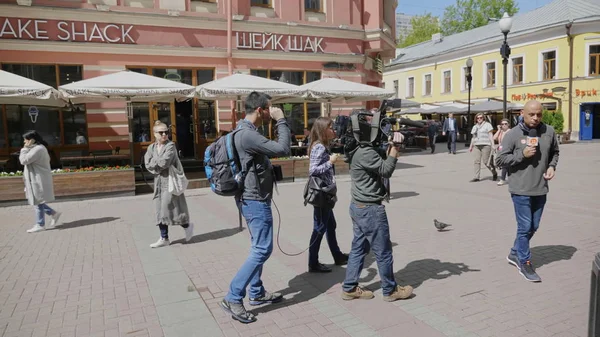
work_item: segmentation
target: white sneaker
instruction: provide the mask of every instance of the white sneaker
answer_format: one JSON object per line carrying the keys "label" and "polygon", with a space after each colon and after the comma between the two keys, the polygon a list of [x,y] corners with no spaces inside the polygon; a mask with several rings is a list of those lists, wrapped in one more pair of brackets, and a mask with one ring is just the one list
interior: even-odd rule
{"label": "white sneaker", "polygon": [[151,248],[157,248],[161,247],[168,246],[170,245],[170,241],[161,237],[158,241],[150,245]]}
{"label": "white sneaker", "polygon": [[503,180],[499,180],[501,181],[498,181],[497,185],[500,186],[507,184],[505,183],[507,182]]}
{"label": "white sneaker", "polygon": [[53,228],[57,225],[59,224],[59,219],[62,213],[60,212],[55,212],[51,217],[51,221],[48,227],[49,228]]}
{"label": "white sneaker", "polygon": [[43,226],[41,226],[37,224],[30,229],[26,231],[29,233],[33,233],[43,231],[47,229]]}
{"label": "white sneaker", "polygon": [[184,229],[185,231],[185,241],[188,242],[193,238],[194,226],[194,224],[193,223],[189,223],[188,227]]}

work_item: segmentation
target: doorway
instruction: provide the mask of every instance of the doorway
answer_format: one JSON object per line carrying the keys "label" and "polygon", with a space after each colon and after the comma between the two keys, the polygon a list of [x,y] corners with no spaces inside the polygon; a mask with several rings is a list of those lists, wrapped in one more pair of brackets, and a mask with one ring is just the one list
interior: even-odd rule
{"label": "doorway", "polygon": [[195,155],[194,129],[193,106],[193,100],[189,100],[184,102],[175,102],[175,131],[178,148],[181,154],[181,158],[194,159]]}
{"label": "doorway", "polygon": [[581,105],[580,116],[580,140],[585,140],[600,139],[600,103],[587,103]]}

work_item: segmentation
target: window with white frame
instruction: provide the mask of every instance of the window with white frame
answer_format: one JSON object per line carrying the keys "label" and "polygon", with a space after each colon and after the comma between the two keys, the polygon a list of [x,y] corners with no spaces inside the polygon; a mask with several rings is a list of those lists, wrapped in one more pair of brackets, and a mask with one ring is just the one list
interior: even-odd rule
{"label": "window with white frame", "polygon": [[407,96],[409,98],[413,98],[415,94],[414,91],[415,80],[414,77],[410,77],[409,79],[408,77],[407,91],[408,89]]}
{"label": "window with white frame", "polygon": [[524,77],[524,62],[523,57],[514,57],[516,58],[512,58],[512,84],[519,84],[523,83]]}
{"label": "window with white frame", "polygon": [[452,91],[452,87],[451,70],[447,70],[443,72],[443,93],[449,93]]}
{"label": "window with white frame", "polygon": [[465,91],[468,90],[468,84],[467,75],[468,71],[467,67],[462,67],[461,72],[461,91]]}
{"label": "window with white frame", "polygon": [[393,82],[395,97],[398,98],[399,96],[399,82],[398,80],[394,80]]}
{"label": "window with white frame", "polygon": [[318,12],[323,12],[323,3],[322,5],[323,0],[305,0],[305,11]]}
{"label": "window with white frame", "polygon": [[588,76],[599,76],[600,74],[600,44],[598,45],[590,45],[588,50],[589,54],[589,65]]}
{"label": "window with white frame", "polygon": [[554,50],[555,51],[550,51],[542,53],[542,76],[543,74],[542,80],[551,80],[556,78],[556,51]]}
{"label": "window with white frame", "polygon": [[485,88],[495,87],[496,83],[496,63],[494,62],[489,62],[485,64],[486,74],[486,83]]}
{"label": "window with white frame", "polygon": [[271,0],[251,0],[251,6],[264,7],[266,7],[271,8],[272,6]]}
{"label": "window with white frame", "polygon": [[424,76],[424,95],[431,95],[432,81],[432,76],[431,74],[427,74],[425,75]]}

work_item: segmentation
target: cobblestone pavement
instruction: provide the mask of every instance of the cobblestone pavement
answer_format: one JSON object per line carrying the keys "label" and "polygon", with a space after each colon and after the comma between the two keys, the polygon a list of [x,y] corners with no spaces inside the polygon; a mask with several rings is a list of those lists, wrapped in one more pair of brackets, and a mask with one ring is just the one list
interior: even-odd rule
{"label": "cobblestone pavement", "polygon": [[[62,226],[42,233],[26,234],[35,216],[30,206],[0,207],[0,222],[4,233],[0,238],[0,336],[410,336],[586,336],[591,262],[599,249],[598,210],[600,143],[563,145],[556,178],[551,183],[551,190],[540,228],[532,242],[533,262],[544,282],[537,284],[526,282],[505,259],[514,238],[516,226],[507,187],[499,187],[489,180],[471,184],[472,160],[461,144],[458,155],[420,153],[403,156],[392,180],[393,197],[387,208],[393,244],[397,282],[415,287],[415,298],[391,303],[383,302],[373,255],[367,257],[362,283],[377,293],[371,301],[341,301],[340,294],[345,268],[336,266],[331,274],[307,274],[307,254],[291,257],[276,249],[264,268],[263,279],[268,291],[283,291],[285,299],[281,304],[252,308],[259,321],[248,326],[232,321],[217,305],[228,290],[229,282],[248,254],[249,232],[237,230],[237,213],[232,201],[204,189],[187,192],[196,234],[190,244],[182,244],[183,229],[171,228],[171,247],[152,250],[147,245],[158,238],[158,229],[152,224],[153,212],[150,195],[53,203],[53,207],[64,212]],[[288,253],[297,253],[307,248],[312,226],[312,208],[302,206],[302,183],[281,184],[275,201],[281,214],[280,246]],[[339,201],[336,209],[338,240],[343,250],[348,252],[352,235],[348,212],[349,178],[339,177]],[[448,232],[436,232],[431,221],[435,218],[453,225]],[[324,242],[320,261],[329,264],[333,261]]]}

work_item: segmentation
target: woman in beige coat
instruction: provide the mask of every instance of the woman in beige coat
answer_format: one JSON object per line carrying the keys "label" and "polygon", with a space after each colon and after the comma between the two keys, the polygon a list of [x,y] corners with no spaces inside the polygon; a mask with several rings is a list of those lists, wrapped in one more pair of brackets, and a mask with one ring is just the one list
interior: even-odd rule
{"label": "woman in beige coat", "polygon": [[189,222],[189,215],[185,195],[174,195],[168,190],[169,167],[173,166],[181,171],[184,171],[177,155],[177,150],[175,144],[169,140],[169,133],[167,125],[160,121],[156,121],[153,127],[155,142],[149,146],[144,157],[145,166],[148,171],[154,175],[154,199],[156,222],[159,227],[161,236],[158,241],[150,245],[151,249],[170,245],[168,234],[168,227],[172,225],[177,225],[182,226],[185,230],[186,242],[192,238],[193,234],[193,224]]}
{"label": "woman in beige coat", "polygon": [[[53,185],[53,179],[50,164],[50,157],[47,148],[48,145],[36,131],[29,131],[23,135],[24,141],[24,146],[21,151],[19,158],[20,162],[24,167],[24,172],[23,176],[25,185],[25,193],[29,204],[34,206],[36,211],[36,224],[26,232],[33,233],[45,230],[47,227],[52,228],[56,226],[60,217],[61,213],[56,211],[49,207],[46,203],[50,202],[55,200]],[[49,226],[45,227],[45,215],[51,216],[51,222]]]}

